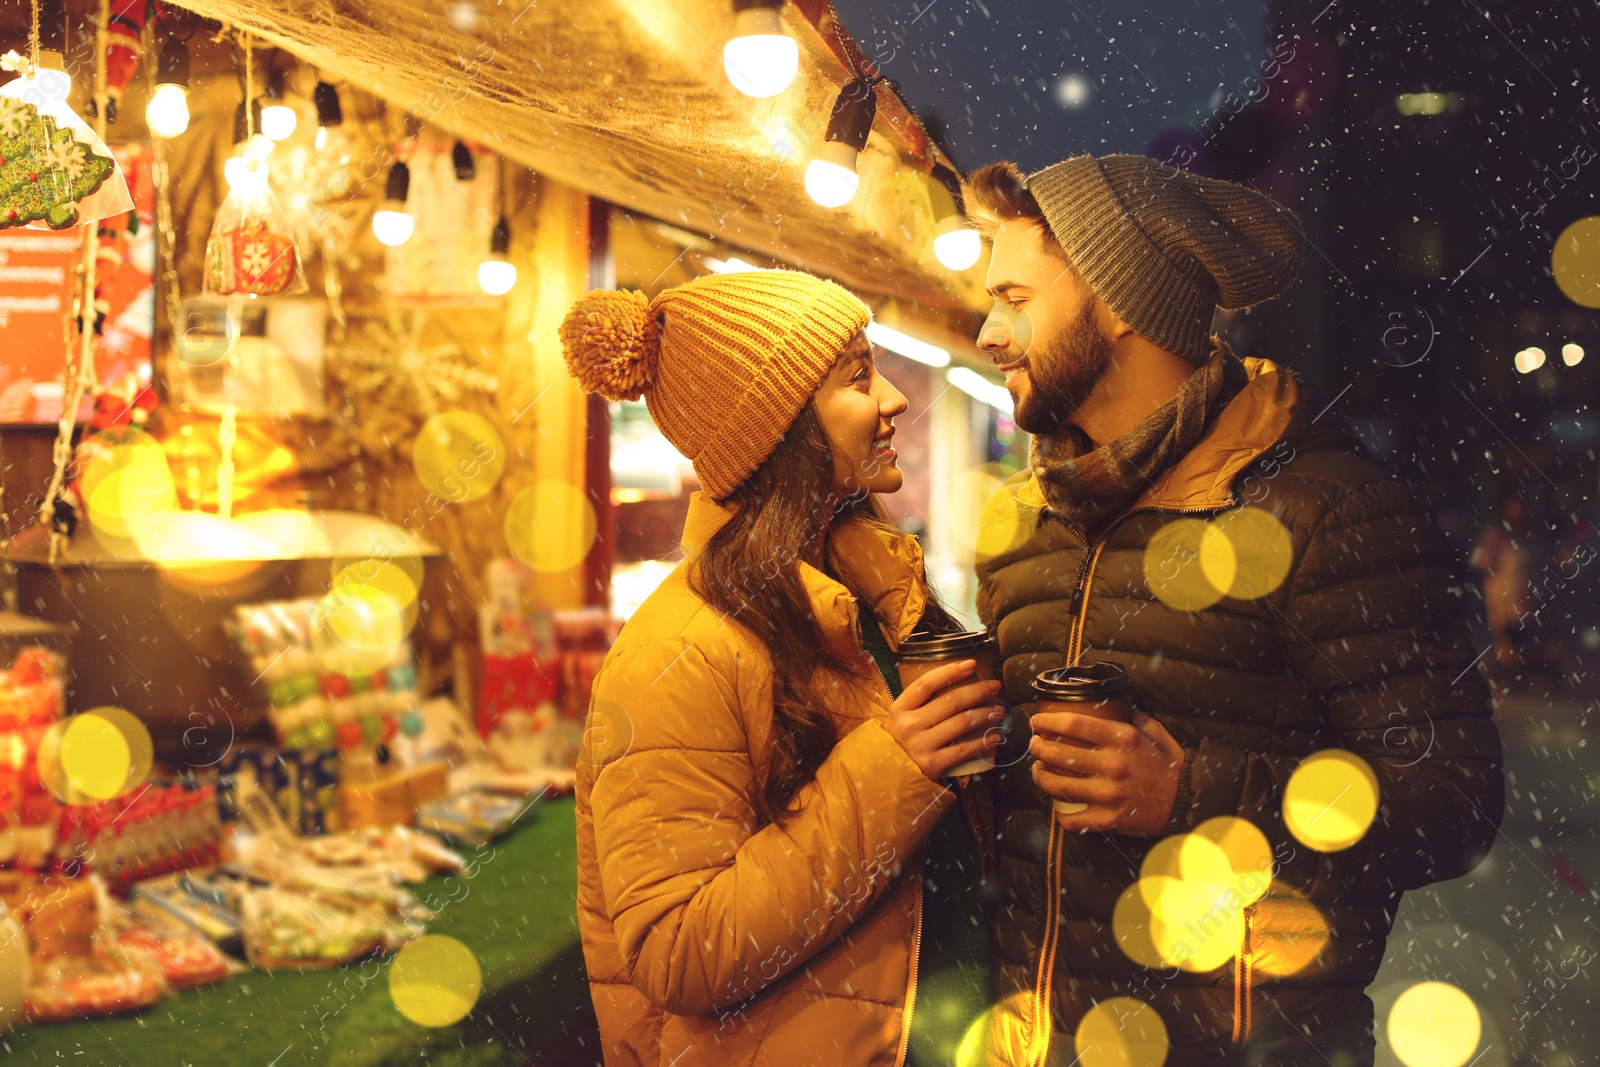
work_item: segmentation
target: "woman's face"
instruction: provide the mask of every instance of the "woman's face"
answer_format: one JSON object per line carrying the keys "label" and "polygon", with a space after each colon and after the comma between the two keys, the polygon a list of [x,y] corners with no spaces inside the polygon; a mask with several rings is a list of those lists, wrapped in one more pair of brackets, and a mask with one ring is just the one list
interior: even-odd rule
{"label": "woman's face", "polygon": [[862,492],[891,493],[900,490],[904,480],[891,442],[894,432],[893,419],[907,409],[907,400],[875,367],[872,346],[860,332],[848,344],[815,396],[814,406],[834,457],[834,491],[846,496]]}

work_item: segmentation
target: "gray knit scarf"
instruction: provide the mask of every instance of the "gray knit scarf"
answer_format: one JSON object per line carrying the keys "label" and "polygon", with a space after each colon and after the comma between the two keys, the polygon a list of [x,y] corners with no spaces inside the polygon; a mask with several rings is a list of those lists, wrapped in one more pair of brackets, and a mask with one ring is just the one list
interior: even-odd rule
{"label": "gray knit scarf", "polygon": [[1090,438],[1076,426],[1065,424],[1053,434],[1034,436],[1030,448],[1030,463],[1049,508],[1089,533],[1134,501],[1165,470],[1193,447],[1214,415],[1235,396],[1246,381],[1243,366],[1224,342],[1215,338],[1209,359],[1187,379],[1172,399],[1118,439],[1096,448]]}

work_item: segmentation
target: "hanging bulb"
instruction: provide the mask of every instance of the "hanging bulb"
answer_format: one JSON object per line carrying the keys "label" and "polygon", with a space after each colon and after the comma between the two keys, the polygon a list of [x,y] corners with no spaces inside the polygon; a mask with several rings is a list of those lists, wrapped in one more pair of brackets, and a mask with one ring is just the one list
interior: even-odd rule
{"label": "hanging bulb", "polygon": [[409,168],[404,162],[397,162],[392,166],[387,178],[385,200],[372,219],[373,233],[382,244],[393,247],[403,244],[413,235],[415,224],[414,217],[404,209],[409,190]]}
{"label": "hanging bulb", "polygon": [[158,56],[154,90],[145,110],[146,125],[153,137],[168,139],[178,137],[187,130],[190,118],[187,99],[190,76],[190,58],[187,46],[183,41],[169,36],[162,44]]}
{"label": "hanging bulb", "polygon": [[964,271],[976,264],[982,253],[982,242],[979,233],[965,226],[965,220],[957,218],[958,225],[935,238],[934,245],[935,257],[949,270]]}
{"label": "hanging bulb", "polygon": [[784,0],[734,0],[735,20],[734,34],[724,45],[723,53],[725,73],[737,91],[752,97],[764,98],[779,94],[792,83],[798,71],[799,59],[797,42],[783,32],[779,14]]}
{"label": "hanging bulb", "polygon": [[314,89],[313,98],[318,118],[318,128],[315,140],[316,149],[321,150],[325,148],[328,140],[327,129],[341,125],[343,121],[342,108],[336,87],[328,82],[319,80]]}
{"label": "hanging bulb", "polygon": [[491,243],[490,256],[479,265],[477,277],[481,288],[491,295],[497,296],[505,294],[515,285],[517,274],[516,266],[509,261],[509,227],[505,217],[501,216],[494,227]]}
{"label": "hanging bulb", "polygon": [[281,103],[276,103],[263,108],[261,114],[261,133],[272,142],[281,142],[292,135],[297,125],[297,114],[293,107]]}
{"label": "hanging bulb", "polygon": [[949,168],[942,164],[936,164],[932,174],[935,184],[931,190],[935,206],[936,230],[933,246],[935,257],[947,269],[961,271],[971,268],[981,256],[982,244],[980,235],[969,226],[963,211],[959,177]]}
{"label": "hanging bulb", "polygon": [[461,141],[457,140],[452,146],[451,157],[456,179],[461,182],[473,181],[476,174],[475,162],[470,149]]}
{"label": "hanging bulb", "polygon": [[172,84],[157,85],[146,107],[145,116],[146,126],[154,138],[169,139],[182,135],[188,128],[190,117],[187,100],[187,90],[184,86]]}
{"label": "hanging bulb", "polygon": [[824,147],[808,165],[804,184],[812,199],[821,206],[833,208],[842,206],[854,197],[859,185],[857,162],[859,152],[864,148],[875,117],[877,103],[875,90],[865,78],[857,78],[844,86],[836,100],[828,125]]}

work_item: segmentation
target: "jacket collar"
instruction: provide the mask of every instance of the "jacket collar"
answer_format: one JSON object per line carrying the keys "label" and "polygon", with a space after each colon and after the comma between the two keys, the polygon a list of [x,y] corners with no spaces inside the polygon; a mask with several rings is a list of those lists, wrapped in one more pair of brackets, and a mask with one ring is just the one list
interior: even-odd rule
{"label": "jacket collar", "polygon": [[[816,618],[828,640],[846,641],[855,648],[857,597],[865,601],[878,620],[892,649],[913,632],[928,602],[921,545],[915,537],[885,531],[861,522],[847,521],[836,525],[831,538],[830,561],[843,582],[804,562],[799,563],[799,575]],[[701,491],[692,494],[681,543],[686,561],[694,562],[713,535],[732,518],[733,510],[718,503]]]}
{"label": "jacket collar", "polygon": [[[1240,473],[1283,438],[1296,420],[1301,398],[1300,388],[1290,372],[1269,360],[1252,357],[1242,359],[1249,381],[1233,400],[1220,412],[1192,448],[1164,472],[1121,515],[1136,509],[1177,510],[1218,510],[1234,505],[1233,483]],[[1021,492],[1022,502],[1041,508],[1046,506],[1034,475]]]}
{"label": "jacket collar", "polygon": [[1194,447],[1158,477],[1132,506],[1165,510],[1220,509],[1234,504],[1233,482],[1242,471],[1282,438],[1293,420],[1300,400],[1300,390],[1292,375],[1270,360],[1246,357],[1243,361],[1249,381],[1236,397],[1219,413]]}

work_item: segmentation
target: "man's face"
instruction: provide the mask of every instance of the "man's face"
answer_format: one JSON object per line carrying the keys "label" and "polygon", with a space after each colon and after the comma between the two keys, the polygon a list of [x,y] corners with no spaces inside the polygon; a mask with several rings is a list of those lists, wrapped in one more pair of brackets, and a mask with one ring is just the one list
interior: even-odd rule
{"label": "man's face", "polygon": [[1017,426],[1033,434],[1050,433],[1069,421],[1090,395],[1110,361],[1111,342],[1100,324],[1100,304],[1075,270],[1049,247],[1033,225],[1009,220],[996,232],[987,279],[988,290],[997,300],[977,340],[1004,375],[1013,399]]}

